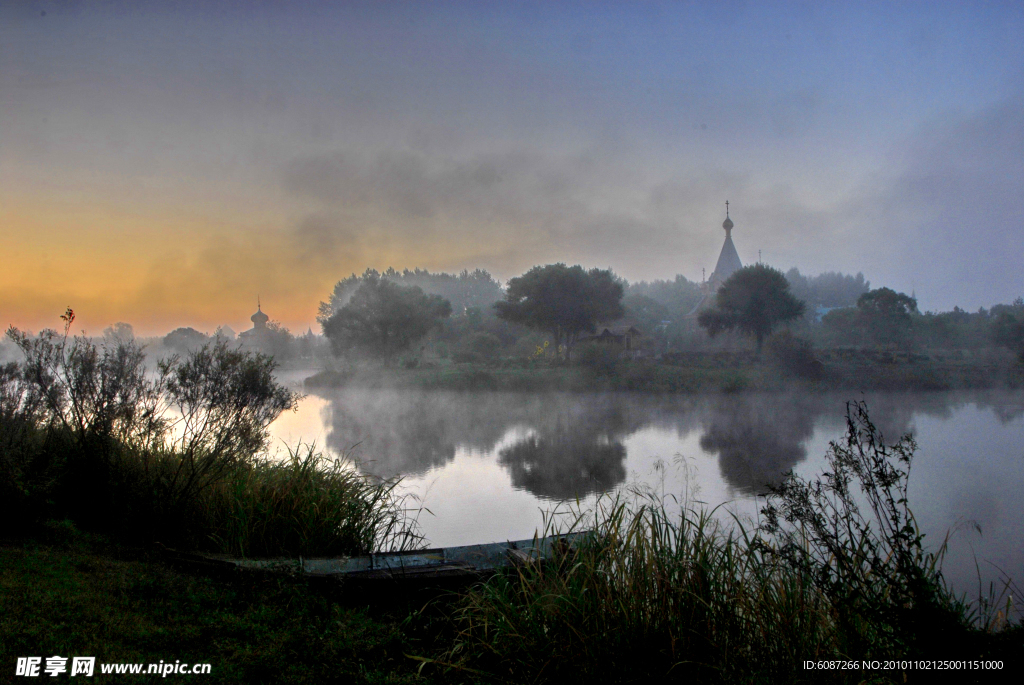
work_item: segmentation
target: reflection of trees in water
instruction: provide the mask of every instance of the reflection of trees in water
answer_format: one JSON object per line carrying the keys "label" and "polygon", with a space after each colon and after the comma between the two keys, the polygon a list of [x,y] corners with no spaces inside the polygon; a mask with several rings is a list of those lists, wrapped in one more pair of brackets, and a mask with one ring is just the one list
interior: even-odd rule
{"label": "reflection of trees in water", "polygon": [[626,479],[625,463],[626,449],[621,442],[605,443],[575,439],[571,436],[544,436],[532,435],[500,451],[499,462],[509,469],[513,487],[525,489],[540,498],[563,500],[609,491]]}
{"label": "reflection of trees in water", "polygon": [[746,494],[764,494],[768,484],[779,484],[784,474],[807,456],[805,443],[812,436],[816,419],[827,404],[805,396],[735,396],[719,400],[711,411],[706,428],[700,439],[700,447],[707,452],[717,452],[721,473],[730,486]]}
{"label": "reflection of trees in water", "polygon": [[902,436],[915,433],[914,419],[923,416],[944,421],[968,405],[975,405],[978,410],[991,412],[1001,423],[1005,424],[1024,416],[1024,393],[1002,390],[985,390],[981,391],[957,391],[934,393],[876,393],[865,396],[872,421],[881,432],[885,441],[892,444]]}
{"label": "reflection of trees in water", "polygon": [[[720,399],[712,407],[700,445],[705,451],[718,453],[722,475],[733,488],[745,494],[764,494],[769,484],[778,484],[786,472],[806,458],[806,443],[813,434],[815,427],[837,435],[845,432],[846,404],[852,397],[835,394],[820,395],[788,394],[784,395],[744,395]],[[914,417],[927,416],[943,420],[949,419],[956,410],[971,402],[994,411],[998,417],[1012,412],[1013,401],[1005,397],[985,398],[964,393],[873,393],[861,397],[866,401],[871,419],[889,444],[914,431]]]}
{"label": "reflection of trees in water", "polygon": [[623,482],[626,477],[625,460],[627,451],[620,440],[644,426],[647,412],[635,411],[636,404],[605,396],[584,402],[577,400],[557,407],[546,413],[536,428],[537,432],[500,451],[498,462],[509,469],[514,488],[523,488],[541,498],[562,500],[606,492]]}
{"label": "reflection of trees in water", "polygon": [[[815,427],[839,435],[845,428],[845,402],[849,397],[837,394],[743,395],[728,397],[661,396],[624,394],[585,395],[484,392],[441,392],[385,390],[342,390],[331,394],[324,415],[328,447],[337,452],[351,451],[364,470],[381,476],[418,475],[452,461],[458,448],[490,453],[516,427],[529,436],[500,451],[499,462],[510,471],[514,486],[524,488],[540,497],[558,499],[607,491],[623,482],[626,476],[624,438],[647,426],[684,435],[701,428],[700,446],[706,451],[718,454],[722,475],[732,487],[743,493],[764,492],[766,483],[773,483],[807,456],[806,445]],[[890,443],[912,430],[914,417],[922,414],[942,419],[972,401],[1007,421],[1024,414],[1020,393],[926,393],[888,394],[876,393],[865,396],[872,419]]]}
{"label": "reflection of trees in water", "polygon": [[979,410],[992,412],[1000,423],[1006,424],[1024,417],[1024,394],[1019,390],[1012,390],[998,389],[971,392],[951,393],[952,397],[945,397],[944,413],[933,412],[929,415],[945,418],[951,414],[950,407],[956,408],[968,404],[974,404]]}
{"label": "reflection of trees in water", "polygon": [[383,477],[390,477],[402,474],[417,474],[450,461],[455,455],[455,443],[447,438],[446,426],[420,406],[404,406],[392,405],[381,411],[373,411],[358,405],[341,405],[332,402],[330,407],[331,421],[327,441],[328,446],[337,452],[347,452],[367,471]]}
{"label": "reflection of trees in water", "polygon": [[987,409],[993,412],[1002,424],[1009,423],[1024,416],[1024,394],[1004,392],[990,393],[978,399],[977,404],[980,409]]}
{"label": "reflection of trees in water", "polygon": [[505,401],[501,394],[433,393],[383,390],[338,391],[330,396],[325,418],[328,430],[326,445],[336,452],[349,452],[364,470],[379,476],[418,475],[453,460],[457,447],[490,451],[531,404]]}
{"label": "reflection of trees in water", "polygon": [[418,475],[452,461],[458,447],[490,452],[512,428],[521,427],[531,431],[531,437],[502,452],[500,462],[512,471],[514,484],[542,497],[559,498],[607,490],[625,480],[625,449],[615,437],[629,434],[643,426],[649,413],[624,396],[580,396],[515,393],[473,393],[370,391],[342,391],[331,395],[324,419],[328,425],[327,446],[337,452],[350,452],[364,470],[381,476]]}
{"label": "reflection of trees in water", "polygon": [[915,432],[914,418],[922,415],[947,420],[952,414],[954,409],[962,406],[964,402],[960,395],[952,393],[873,393],[863,397],[867,405],[870,418],[886,443],[894,443],[904,436]]}

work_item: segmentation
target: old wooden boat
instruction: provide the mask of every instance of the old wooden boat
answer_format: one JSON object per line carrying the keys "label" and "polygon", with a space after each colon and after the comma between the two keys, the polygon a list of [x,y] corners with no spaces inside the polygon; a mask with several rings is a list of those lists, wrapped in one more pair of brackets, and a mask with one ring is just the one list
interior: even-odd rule
{"label": "old wooden boat", "polygon": [[328,579],[350,582],[373,581],[410,581],[419,583],[449,579],[475,579],[504,568],[546,563],[559,555],[568,553],[585,533],[578,532],[539,538],[472,545],[370,554],[362,556],[328,558],[264,559],[238,558],[224,555],[185,553],[166,549],[165,554],[171,561],[213,569],[286,573],[318,579]]}

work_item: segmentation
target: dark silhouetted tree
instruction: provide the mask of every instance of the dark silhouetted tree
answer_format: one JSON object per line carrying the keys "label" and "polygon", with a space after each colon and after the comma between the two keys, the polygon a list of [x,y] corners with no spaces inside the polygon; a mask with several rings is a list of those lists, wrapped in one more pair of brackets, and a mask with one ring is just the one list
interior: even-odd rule
{"label": "dark silhouetted tree", "polygon": [[789,293],[789,284],[783,272],[762,264],[756,264],[741,269],[728,278],[717,292],[715,306],[700,313],[698,322],[712,337],[727,330],[737,329],[743,333],[754,337],[759,353],[765,340],[778,325],[797,318],[803,314],[806,305]]}
{"label": "dark silhouetted tree", "polygon": [[454,355],[455,361],[479,362],[489,362],[496,358],[501,348],[501,340],[491,333],[484,331],[476,331],[467,335],[461,342],[460,348]]}
{"label": "dark silhouetted tree", "polygon": [[625,314],[621,302],[624,292],[623,283],[609,270],[592,269],[586,272],[580,265],[570,267],[559,263],[535,268],[520,276],[510,280],[503,300],[494,304],[498,318],[550,333],[557,351],[563,348],[567,358],[581,333],[595,333],[597,323],[617,320]]}
{"label": "dark silhouetted tree", "polygon": [[420,269],[399,271],[389,268],[382,273],[368,268],[360,277],[354,274],[338,282],[326,302],[320,302],[317,319],[322,325],[346,304],[353,293],[366,280],[378,277],[406,287],[416,286],[429,295],[437,295],[449,301],[454,315],[463,316],[470,309],[487,308],[502,297],[501,285],[488,272],[478,269],[472,272],[465,270],[458,274],[434,273]]}
{"label": "dark silhouetted tree", "polygon": [[118,322],[104,329],[103,334],[104,341],[113,344],[134,340],[135,337],[133,328],[130,324],[122,322]]}
{"label": "dark silhouetted tree", "polygon": [[905,294],[896,292],[888,288],[879,288],[863,294],[857,301],[859,323],[876,344],[885,345],[894,344],[899,347],[906,346],[910,340],[913,314],[917,312],[917,304],[915,299]]}
{"label": "dark silhouetted tree", "polygon": [[1019,297],[1014,303],[1012,307],[1002,306],[1000,311],[992,325],[992,340],[998,345],[1008,348],[1017,354],[1020,361],[1024,364],[1024,304]]}
{"label": "dark silhouetted tree", "polygon": [[365,274],[361,285],[357,287],[346,304],[332,314],[323,324],[324,335],[330,340],[335,352],[356,351],[380,358],[387,363],[397,354],[405,350],[422,338],[441,320],[451,315],[451,304],[438,295],[427,295],[418,287],[404,287],[375,274]]}
{"label": "dark silhouetted tree", "polygon": [[190,327],[180,327],[167,334],[163,339],[163,343],[166,348],[182,355],[186,354],[200,347],[209,341],[209,336],[197,330]]}

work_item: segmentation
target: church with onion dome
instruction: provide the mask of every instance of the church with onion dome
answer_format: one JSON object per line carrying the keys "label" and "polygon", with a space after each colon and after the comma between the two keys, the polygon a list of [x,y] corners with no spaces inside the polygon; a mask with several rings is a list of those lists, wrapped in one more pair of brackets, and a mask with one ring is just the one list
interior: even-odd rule
{"label": "church with onion dome", "polygon": [[701,298],[685,318],[691,319],[696,317],[699,311],[710,304],[714,295],[728,278],[743,267],[732,239],[732,232],[734,224],[729,215],[729,202],[726,200],[726,217],[722,225],[726,235],[714,270],[709,277],[701,282]]}
{"label": "church with onion dome", "polygon": [[726,235],[715,269],[707,281],[707,288],[710,293],[716,292],[731,275],[743,267],[732,239],[732,232],[734,224],[729,215],[728,201],[726,201],[726,217],[722,225]]}
{"label": "church with onion dome", "polygon": [[255,342],[262,338],[270,330],[267,325],[269,321],[270,317],[262,312],[260,303],[258,298],[258,309],[250,318],[253,324],[253,328],[242,332],[237,335],[240,340],[251,342]]}

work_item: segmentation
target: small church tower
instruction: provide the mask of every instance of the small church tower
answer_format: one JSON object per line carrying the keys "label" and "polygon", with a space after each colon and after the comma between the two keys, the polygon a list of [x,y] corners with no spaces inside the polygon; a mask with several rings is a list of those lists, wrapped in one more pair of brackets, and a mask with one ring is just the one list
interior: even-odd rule
{"label": "small church tower", "polygon": [[722,225],[726,235],[716,266],[709,280],[710,290],[715,291],[734,273],[743,267],[733,242],[731,235],[734,224],[729,216],[729,202],[726,200],[726,218]]}
{"label": "small church tower", "polygon": [[262,312],[260,303],[258,297],[258,307],[257,312],[253,314],[250,318],[253,324],[253,328],[239,334],[239,338],[250,342],[260,338],[269,331],[267,324],[270,318],[269,316]]}
{"label": "small church tower", "polygon": [[258,300],[258,311],[251,316],[250,319],[253,323],[253,331],[259,331],[266,330],[269,319],[269,316],[262,312],[261,305]]}

